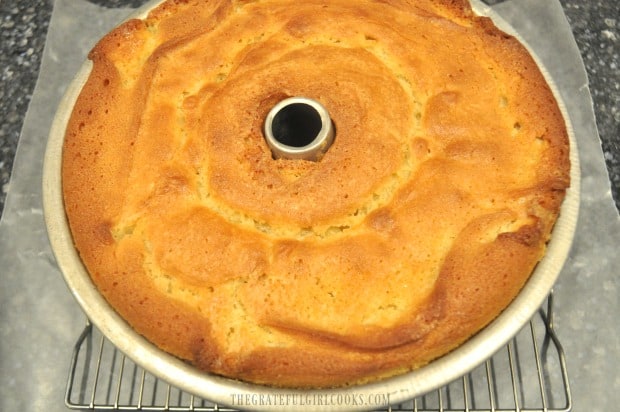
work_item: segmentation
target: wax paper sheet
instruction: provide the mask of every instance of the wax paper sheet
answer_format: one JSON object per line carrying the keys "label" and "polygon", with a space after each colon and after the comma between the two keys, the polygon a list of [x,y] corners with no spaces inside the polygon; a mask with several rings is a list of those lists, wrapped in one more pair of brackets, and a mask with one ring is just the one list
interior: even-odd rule
{"label": "wax paper sheet", "polygon": [[[47,136],[57,105],[67,86],[97,39],[129,14],[128,9],[105,9],[81,0],[56,0],[38,82],[22,129],[4,213],[0,224],[0,410],[9,411],[27,410],[65,411],[63,400],[72,347],[85,322],[85,318],[66,286],[54,260],[46,234],[41,201],[41,180],[42,162]],[[597,131],[585,69],[558,0],[510,0],[497,5],[492,8],[509,22],[532,47],[555,80],[567,107],[577,136],[582,173],[581,208],[576,238],[569,258],[555,288],[556,304],[556,325],[567,356],[575,410],[614,410],[620,401],[620,379],[616,369],[620,359],[620,333],[617,320],[620,315],[617,272],[620,265],[620,220],[611,198],[609,181]]]}

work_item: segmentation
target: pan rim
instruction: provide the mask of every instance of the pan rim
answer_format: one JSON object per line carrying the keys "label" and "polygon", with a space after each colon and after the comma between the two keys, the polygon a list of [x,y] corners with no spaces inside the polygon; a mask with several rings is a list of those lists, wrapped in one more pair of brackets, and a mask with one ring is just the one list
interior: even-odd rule
{"label": "pan rim", "polygon": [[[290,395],[327,397],[333,395],[386,394],[392,404],[400,403],[438,388],[462,376],[484,362],[516,335],[542,305],[556,281],[568,256],[576,229],[579,209],[580,173],[577,145],[568,113],[555,83],[534,52],[510,26],[490,8],[475,0],[471,0],[476,14],[490,17],[499,28],[516,37],[533,56],[551,88],[564,116],[570,141],[571,185],[566,194],[545,255],[522,290],[508,307],[492,322],[461,346],[421,368],[398,376],[370,383],[343,388],[302,390],[273,388],[267,386],[247,383],[206,373],[159,349],[132,329],[111,307],[99,293],[83,265],[73,243],[64,209],[61,186],[61,159],[64,134],[73,106],[92,68],[92,62],[85,61],[64,95],[53,121],[45,153],[43,169],[43,210],[50,243],[58,265],[71,292],[90,321],[122,352],[150,373],[183,390],[219,404],[235,407],[232,396],[283,396]],[[303,410],[341,410],[345,405],[309,405],[296,405]],[[148,3],[129,17],[142,18],[163,0],[156,0]],[[289,405],[255,405],[256,410],[287,410]],[[364,410],[363,406],[346,405],[347,410]]]}

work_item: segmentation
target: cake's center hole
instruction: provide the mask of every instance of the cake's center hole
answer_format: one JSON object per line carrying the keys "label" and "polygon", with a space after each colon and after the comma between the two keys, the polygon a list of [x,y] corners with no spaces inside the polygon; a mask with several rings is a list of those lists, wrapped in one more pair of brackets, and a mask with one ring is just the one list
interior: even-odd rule
{"label": "cake's center hole", "polygon": [[303,97],[293,97],[284,100],[275,105],[267,115],[264,125],[264,136],[272,152],[274,158],[302,159],[316,161],[320,159],[332,143],[334,136],[334,128],[328,112],[318,101]]}
{"label": "cake's center hole", "polygon": [[275,139],[282,144],[293,147],[303,147],[309,145],[317,136],[322,127],[321,117],[315,108],[305,103],[293,103],[282,108],[274,117],[272,124],[272,132]]}

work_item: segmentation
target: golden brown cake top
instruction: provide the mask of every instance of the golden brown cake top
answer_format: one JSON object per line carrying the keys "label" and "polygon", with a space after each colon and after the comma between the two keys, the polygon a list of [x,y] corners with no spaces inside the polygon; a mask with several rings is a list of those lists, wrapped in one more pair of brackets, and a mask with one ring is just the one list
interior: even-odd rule
{"label": "golden brown cake top", "polygon": [[[330,386],[366,381],[416,368],[454,348],[495,318],[519,291],[543,253],[569,181],[568,141],[564,121],[551,91],[532,58],[518,41],[495,28],[489,19],[475,16],[466,0],[303,1],[281,0],[230,1],[166,1],[143,20],[129,20],[102,39],[92,51],[93,70],[81,93],[67,129],[63,158],[63,185],[65,204],[76,246],[96,285],[111,304],[134,328],[160,347],[209,371],[249,381],[286,386]],[[279,100],[301,95],[323,103],[337,128],[334,143],[319,161],[274,159],[261,132],[265,115]]]}

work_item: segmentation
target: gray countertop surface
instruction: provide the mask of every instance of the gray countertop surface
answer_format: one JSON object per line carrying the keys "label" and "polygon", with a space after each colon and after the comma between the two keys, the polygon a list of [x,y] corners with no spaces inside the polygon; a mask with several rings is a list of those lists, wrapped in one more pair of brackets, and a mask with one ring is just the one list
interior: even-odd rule
{"label": "gray countertop surface", "polygon": [[[570,373],[574,383],[575,411],[607,411],[595,405],[620,405],[620,379],[616,371],[620,360],[617,355],[620,351],[617,292],[619,280],[618,273],[608,273],[603,280],[591,279],[593,262],[581,261],[581,250],[576,250],[570,264],[584,269],[573,278],[568,277],[558,286],[557,313],[561,337],[565,337],[565,347],[569,360]],[[13,163],[20,134],[38,76],[54,0],[0,0],[0,217],[9,188]],[[586,67],[603,154],[609,177],[610,189],[617,212],[620,208],[620,5],[617,0],[560,0],[574,35]],[[5,318],[15,319],[8,311],[18,307],[18,303],[2,301],[5,278],[2,273],[5,268],[0,267],[0,349],[17,339],[8,335],[24,326],[4,325]],[[88,0],[104,7],[134,7],[144,4],[145,0]],[[35,355],[26,359],[14,359],[3,365],[7,360],[0,357],[0,382],[11,381],[2,376],[5,370],[15,370]],[[618,258],[613,256],[620,244],[605,244],[604,252],[612,263],[606,262],[612,269]],[[44,406],[33,406],[32,410],[55,410],[62,407],[62,392],[49,397],[58,400],[58,405],[50,409]],[[577,303],[579,288],[588,288],[594,281],[597,285]],[[594,389],[584,387],[587,382],[605,386]],[[16,398],[27,397],[28,391],[12,394]],[[611,314],[600,308],[599,302],[611,309]],[[59,314],[50,317],[61,324],[62,320]],[[606,215],[600,219],[613,220],[618,216]],[[24,405],[17,400],[3,405]],[[34,313],[43,313],[45,308],[36,308]],[[602,396],[608,398],[605,402],[598,402]],[[598,311],[606,316],[599,316],[593,311]],[[489,0],[490,4],[503,0]],[[604,296],[597,302],[599,293]],[[0,395],[5,394],[0,387]],[[0,411],[3,404],[0,398]]]}

